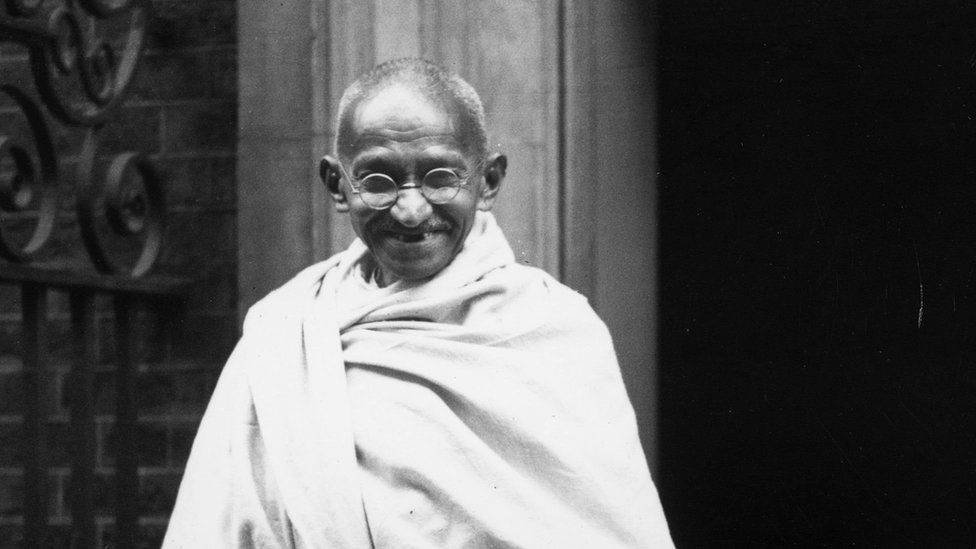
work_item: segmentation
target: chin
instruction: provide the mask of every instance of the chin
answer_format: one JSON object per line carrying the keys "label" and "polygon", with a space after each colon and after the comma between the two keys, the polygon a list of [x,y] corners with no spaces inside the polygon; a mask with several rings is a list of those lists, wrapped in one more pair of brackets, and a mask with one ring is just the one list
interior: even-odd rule
{"label": "chin", "polygon": [[401,242],[394,238],[386,237],[373,238],[368,244],[377,262],[384,273],[387,283],[397,280],[423,280],[434,276],[451,263],[459,250],[457,235],[450,232],[442,232],[425,241],[412,243]]}
{"label": "chin", "polygon": [[450,264],[451,260],[443,261],[443,260],[438,261],[424,262],[423,264],[403,265],[395,262],[387,263],[380,261],[380,267],[394,280],[418,281],[430,278],[436,275]]}

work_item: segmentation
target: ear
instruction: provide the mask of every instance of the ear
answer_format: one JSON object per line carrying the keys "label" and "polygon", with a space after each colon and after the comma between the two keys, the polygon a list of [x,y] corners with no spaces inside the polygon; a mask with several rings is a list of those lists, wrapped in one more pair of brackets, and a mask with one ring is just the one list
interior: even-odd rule
{"label": "ear", "polygon": [[488,158],[485,166],[484,173],[485,184],[482,189],[478,204],[478,209],[484,211],[490,211],[506,174],[507,168],[507,157],[500,153],[492,153]]}
{"label": "ear", "polygon": [[327,190],[334,201],[336,210],[341,213],[347,212],[350,208],[346,197],[340,186],[341,174],[338,161],[333,157],[326,155],[321,159],[319,167],[319,174]]}

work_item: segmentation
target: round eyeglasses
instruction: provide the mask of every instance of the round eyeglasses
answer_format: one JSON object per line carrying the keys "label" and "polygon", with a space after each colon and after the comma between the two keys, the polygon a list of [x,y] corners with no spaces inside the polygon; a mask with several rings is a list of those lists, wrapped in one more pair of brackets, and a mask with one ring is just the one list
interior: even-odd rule
{"label": "round eyeglasses", "polygon": [[419,186],[415,183],[411,184],[398,185],[392,177],[382,173],[371,173],[358,180],[351,178],[340,164],[340,168],[343,174],[350,183],[353,193],[359,194],[366,205],[373,209],[382,210],[390,208],[397,202],[400,190],[418,188],[427,201],[433,204],[442,204],[453,200],[459,192],[462,185],[467,185],[471,177],[463,178],[450,168],[435,168],[427,172],[423,177]]}

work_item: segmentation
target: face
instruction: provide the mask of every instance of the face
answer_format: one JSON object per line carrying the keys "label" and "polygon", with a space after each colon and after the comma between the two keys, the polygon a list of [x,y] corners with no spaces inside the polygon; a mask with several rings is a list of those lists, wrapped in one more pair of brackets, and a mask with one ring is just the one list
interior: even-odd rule
{"label": "face", "polygon": [[348,209],[354,230],[371,251],[379,267],[379,283],[385,285],[400,279],[417,280],[431,277],[447,266],[461,249],[474,221],[476,210],[490,210],[493,193],[486,191],[483,172],[474,173],[479,159],[465,153],[466,148],[459,138],[457,118],[451,106],[402,87],[390,87],[356,107],[342,141],[339,159],[349,177],[358,180],[371,173],[383,173],[393,178],[398,184],[419,183],[426,173],[435,168],[451,168],[467,181],[452,201],[442,204],[430,204],[417,187],[400,190],[397,201],[390,209],[379,211],[369,207],[343,178],[339,188],[341,196],[337,197],[340,211]]}

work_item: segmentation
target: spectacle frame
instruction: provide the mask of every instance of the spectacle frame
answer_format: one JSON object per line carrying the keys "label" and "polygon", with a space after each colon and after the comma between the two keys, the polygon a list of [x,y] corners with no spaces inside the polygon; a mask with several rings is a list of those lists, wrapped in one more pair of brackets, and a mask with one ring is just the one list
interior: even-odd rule
{"label": "spectacle frame", "polygon": [[369,207],[376,210],[383,210],[391,208],[398,200],[400,190],[418,188],[427,201],[432,204],[442,204],[452,201],[458,194],[461,187],[469,184],[472,176],[480,171],[483,163],[479,162],[468,177],[461,177],[454,169],[443,167],[435,168],[427,172],[421,180],[420,184],[414,183],[398,185],[392,177],[382,173],[371,173],[357,180],[348,175],[342,164],[338,163],[342,175],[349,181],[353,193],[359,194],[365,204]]}

